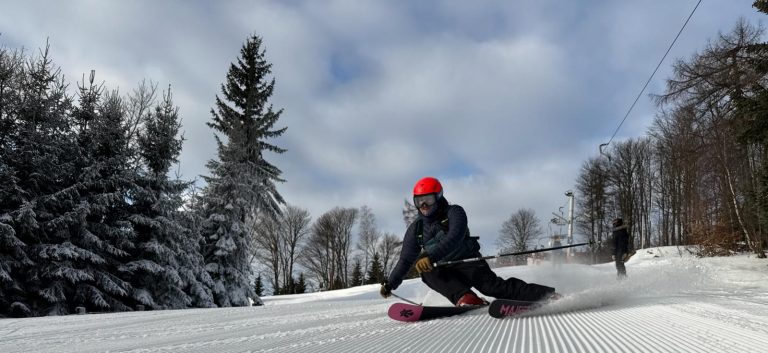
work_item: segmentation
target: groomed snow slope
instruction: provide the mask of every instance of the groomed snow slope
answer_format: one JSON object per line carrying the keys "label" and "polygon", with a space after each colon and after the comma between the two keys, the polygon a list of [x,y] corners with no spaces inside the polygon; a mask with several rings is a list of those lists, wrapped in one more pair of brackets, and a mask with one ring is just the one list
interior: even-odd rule
{"label": "groomed snow slope", "polygon": [[[593,266],[566,265],[556,268],[550,264],[495,269],[502,277],[513,276],[532,282],[555,286],[565,297],[530,316],[498,321],[480,310],[453,317],[417,323],[395,322],[386,317],[387,307],[396,300],[379,298],[377,285],[328,292],[263,298],[266,305],[261,307],[144,312],[0,320],[0,352],[395,352],[762,352],[768,351],[768,262],[749,256],[697,259],[674,247],[640,250],[627,264],[629,280],[617,281],[612,263]],[[447,301],[429,290],[418,280],[408,280],[394,293],[412,300],[432,305],[448,305]]]}

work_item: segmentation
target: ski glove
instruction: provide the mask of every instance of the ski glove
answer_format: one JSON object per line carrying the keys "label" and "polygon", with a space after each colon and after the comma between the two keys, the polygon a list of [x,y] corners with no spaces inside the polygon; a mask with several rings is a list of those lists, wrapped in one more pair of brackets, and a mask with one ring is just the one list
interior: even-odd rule
{"label": "ski glove", "polygon": [[419,258],[415,264],[416,269],[419,274],[427,272],[430,272],[433,268],[432,263],[428,256],[424,256],[420,258]]}
{"label": "ski glove", "polygon": [[388,298],[392,293],[392,289],[390,285],[386,279],[382,281],[380,291],[380,295],[385,298]]}

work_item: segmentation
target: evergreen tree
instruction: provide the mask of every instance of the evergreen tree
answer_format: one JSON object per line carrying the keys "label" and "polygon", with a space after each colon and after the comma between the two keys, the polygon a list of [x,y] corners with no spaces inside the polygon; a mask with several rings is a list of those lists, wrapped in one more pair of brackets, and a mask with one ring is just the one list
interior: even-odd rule
{"label": "evergreen tree", "polygon": [[57,198],[63,206],[59,213],[61,217],[56,220],[56,227],[61,230],[45,244],[40,244],[39,258],[36,260],[39,271],[33,275],[41,279],[38,291],[47,305],[45,312],[39,312],[35,314],[65,314],[73,312],[76,306],[86,305],[91,298],[89,309],[94,308],[105,301],[97,294],[87,295],[99,291],[92,286],[96,279],[95,271],[101,275],[105,260],[98,253],[101,242],[89,232],[83,232],[85,220],[89,212],[91,205],[83,200],[87,194],[87,185],[81,182],[81,176],[91,171],[89,150],[82,148],[90,142],[83,132],[89,129],[89,124],[96,119],[98,103],[102,93],[101,88],[94,86],[91,79],[91,84],[86,88],[85,84],[79,86],[79,105],[73,109],[70,129],[73,135],[73,145],[75,158],[70,159],[73,168],[66,174],[69,178],[67,192],[60,194],[68,196]]}
{"label": "evergreen tree", "polygon": [[342,289],[346,288],[344,282],[340,276],[337,276],[332,283],[331,287],[328,289],[333,290]]}
{"label": "evergreen tree", "polygon": [[59,69],[54,67],[46,49],[40,58],[27,60],[19,90],[19,104],[11,119],[16,119],[16,133],[11,136],[10,146],[12,153],[7,159],[12,183],[17,192],[12,192],[9,212],[4,218],[13,220],[13,226],[18,240],[25,245],[29,259],[22,259],[24,265],[32,265],[14,274],[21,289],[20,300],[11,304],[11,314],[15,316],[38,315],[50,313],[66,312],[64,295],[60,291],[59,280],[66,280],[70,273],[59,268],[50,257],[68,257],[68,250],[59,246],[66,235],[66,228],[61,229],[56,226],[71,204],[72,195],[66,193],[73,172],[71,162],[75,151],[69,128],[68,115],[71,103],[64,93],[65,87]]}
{"label": "evergreen tree", "polygon": [[299,294],[305,293],[306,291],[306,281],[303,273],[302,271],[299,275],[298,281],[296,283],[294,289],[294,293]]}
{"label": "evergreen tree", "polygon": [[89,311],[128,311],[134,302],[131,298],[134,289],[119,271],[123,263],[129,259],[131,250],[135,247],[133,230],[129,220],[128,196],[136,181],[136,171],[129,163],[135,152],[129,146],[131,137],[122,99],[116,91],[108,92],[102,96],[101,91],[90,87],[85,96],[81,95],[78,119],[79,126],[78,139],[81,152],[78,171],[78,182],[81,187],[81,207],[78,211],[82,218],[76,230],[70,233],[72,238],[67,245],[86,250],[76,259],[64,265],[89,275],[78,277],[72,304],[85,306]]}
{"label": "evergreen tree", "polygon": [[203,245],[204,241],[202,233],[202,227],[203,219],[198,207],[194,204],[200,200],[193,185],[188,190],[189,194],[182,198],[189,200],[181,207],[182,211],[176,213],[176,218],[182,227],[188,231],[181,238],[180,246],[184,251],[180,252],[181,259],[179,263],[181,266],[179,272],[185,280],[187,284],[186,291],[192,298],[194,307],[216,307],[212,291],[214,285],[214,281],[205,267],[205,261],[203,255]]}
{"label": "evergreen tree", "polygon": [[[154,112],[146,117],[144,128],[138,139],[139,151],[145,168],[138,177],[131,195],[131,220],[136,236],[136,247],[132,252],[131,261],[121,267],[121,271],[128,272],[134,288],[133,299],[142,304],[155,309],[184,308],[191,306],[210,306],[212,299],[201,282],[199,273],[204,272],[203,261],[196,243],[189,240],[193,233],[180,222],[179,209],[183,204],[182,194],[190,186],[189,182],[169,179],[168,174],[170,168],[177,160],[182,147],[183,138],[178,136],[181,125],[178,116],[178,107],[174,106],[170,89],[164,94],[162,103],[156,106]],[[154,90],[142,85],[131,99],[152,102]]]}
{"label": "evergreen tree", "polygon": [[261,274],[259,274],[256,279],[255,282],[254,287],[254,291],[257,296],[262,296],[263,294],[264,289],[263,282]]}
{"label": "evergreen tree", "polygon": [[71,130],[69,116],[72,105],[70,98],[65,95],[66,87],[59,69],[53,66],[46,47],[38,58],[26,58],[3,50],[0,61],[0,127],[4,130],[0,141],[0,178],[3,186],[0,201],[0,247],[3,253],[0,268],[0,284],[3,290],[0,296],[0,315],[22,316],[67,313],[70,308],[67,298],[71,296],[73,285],[77,280],[93,278],[93,274],[72,268],[69,263],[88,253],[71,245],[69,237],[70,228],[76,228],[79,216],[76,211],[79,206],[77,191],[73,186],[74,160],[78,154]]}
{"label": "evergreen tree", "polygon": [[363,284],[363,279],[364,281],[362,270],[362,266],[359,259],[356,259],[356,260],[353,266],[352,277],[351,282],[351,286],[357,286]]}
{"label": "evergreen tree", "polygon": [[366,284],[377,284],[383,281],[385,275],[383,272],[380,257],[377,251],[374,255],[367,276]]}
{"label": "evergreen tree", "polygon": [[25,144],[19,144],[20,133],[18,115],[21,105],[21,85],[25,79],[22,53],[1,47],[0,52],[0,318],[8,315],[19,316],[28,316],[31,312],[30,301],[25,298],[24,284],[20,280],[28,268],[33,264],[27,253],[28,247],[17,235],[23,238],[24,234],[18,234],[14,228],[17,223],[14,219],[12,212],[17,211],[24,201],[23,192],[19,185],[20,181],[16,173],[20,163],[16,152]]}
{"label": "evergreen tree", "polygon": [[211,111],[214,120],[207,125],[226,137],[226,142],[216,136],[218,148],[218,160],[211,160],[207,165],[212,175],[204,178],[207,184],[202,196],[201,212],[205,219],[202,228],[205,243],[204,252],[207,269],[215,282],[214,288],[215,302],[221,306],[236,306],[249,305],[249,297],[254,295],[253,288],[249,285],[252,271],[249,261],[251,252],[246,225],[249,217],[267,214],[275,216],[280,213],[280,204],[285,202],[276,190],[275,183],[280,181],[281,170],[265,160],[264,151],[282,154],[285,150],[269,143],[267,139],[276,138],[283,134],[287,128],[272,130],[283,110],[273,111],[268,101],[274,90],[274,80],[267,80],[272,68],[266,61],[261,38],[252,35],[242,47],[237,63],[231,65],[227,74],[227,82],[221,86],[224,101],[217,96],[215,109]]}
{"label": "evergreen tree", "polygon": [[764,0],[755,0],[752,6],[758,10],[760,12],[762,12],[768,14],[768,1]]}

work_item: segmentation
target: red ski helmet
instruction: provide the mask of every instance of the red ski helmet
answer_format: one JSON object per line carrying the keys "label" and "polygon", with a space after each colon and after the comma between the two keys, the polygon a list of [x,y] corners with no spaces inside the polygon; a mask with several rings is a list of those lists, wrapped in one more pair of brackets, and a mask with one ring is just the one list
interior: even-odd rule
{"label": "red ski helmet", "polygon": [[436,194],[438,200],[442,195],[443,188],[437,178],[431,177],[425,177],[416,182],[414,186],[413,193],[414,196],[430,194]]}
{"label": "red ski helmet", "polygon": [[437,210],[438,206],[438,202],[442,196],[442,187],[440,183],[436,178],[430,177],[424,177],[418,181],[414,186],[413,193],[413,197],[414,205],[417,209],[421,209],[427,207],[429,211],[421,211],[426,216],[432,216]]}

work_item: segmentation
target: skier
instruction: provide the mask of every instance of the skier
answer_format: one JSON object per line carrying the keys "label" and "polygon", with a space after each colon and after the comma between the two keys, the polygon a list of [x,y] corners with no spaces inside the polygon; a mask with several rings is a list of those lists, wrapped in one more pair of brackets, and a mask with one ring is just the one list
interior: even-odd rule
{"label": "skier", "polygon": [[617,218],[612,221],[613,229],[612,233],[613,237],[613,257],[617,271],[617,275],[619,279],[623,279],[627,276],[624,262],[626,261],[629,254],[629,236],[626,225],[623,222],[623,218]]}
{"label": "skier", "polygon": [[434,262],[457,260],[480,257],[480,246],[476,236],[471,238],[467,223],[467,215],[460,205],[449,205],[443,194],[443,189],[439,181],[432,177],[424,177],[415,184],[413,191],[414,205],[419,209],[419,215],[415,221],[410,224],[404,236],[399,261],[386,280],[382,282],[380,293],[386,299],[402,282],[403,278],[414,264],[424,283],[451,301],[456,306],[485,305],[489,303],[477,296],[471,288],[475,287],[482,294],[496,298],[535,301],[560,298],[554,288],[526,282],[516,278],[502,279],[493,272],[485,261],[476,261],[433,267]]}

